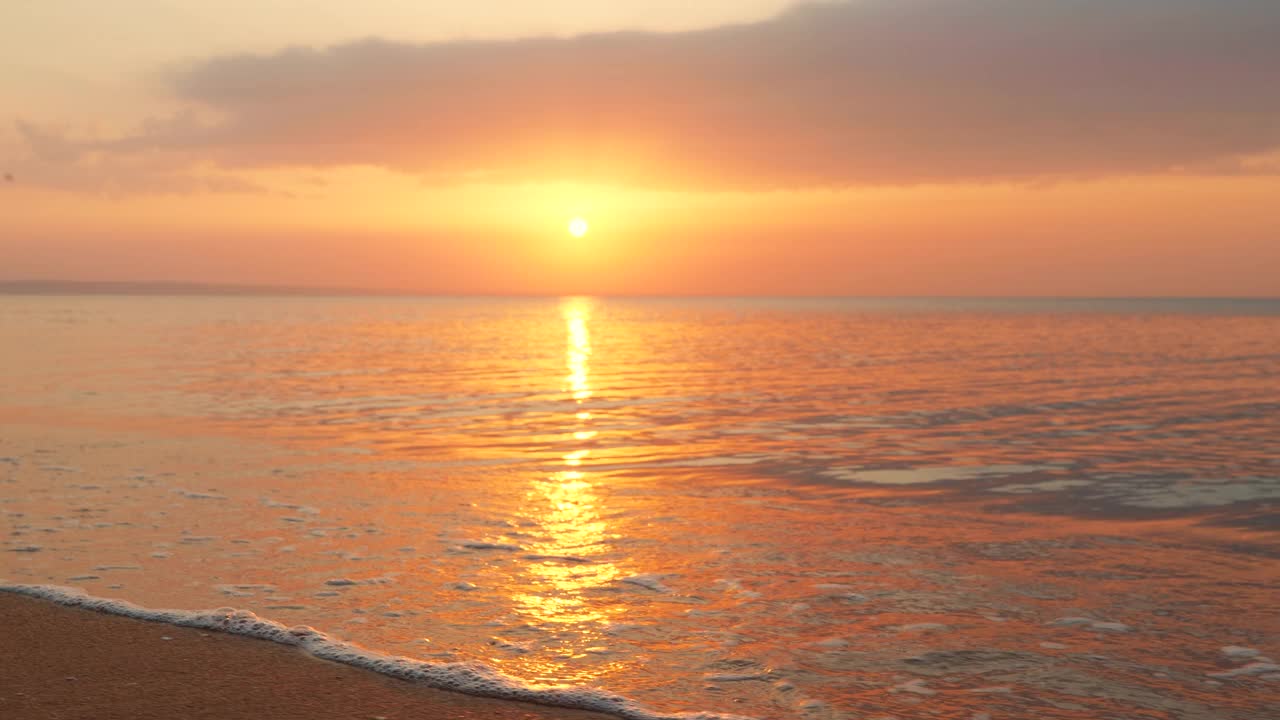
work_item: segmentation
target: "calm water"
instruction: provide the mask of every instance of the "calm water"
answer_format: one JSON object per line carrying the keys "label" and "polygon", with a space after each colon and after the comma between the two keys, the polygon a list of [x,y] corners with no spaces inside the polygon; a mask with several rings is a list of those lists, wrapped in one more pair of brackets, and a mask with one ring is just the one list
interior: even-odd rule
{"label": "calm water", "polygon": [[529,683],[576,683],[615,689],[661,711],[708,710],[766,717],[1264,718],[1280,703],[1280,618],[1280,302],[1003,301],[539,300],[0,296],[0,519],[6,528],[0,575],[12,582],[64,584],[146,605],[195,609],[231,605],[405,656],[442,661],[482,661]]}

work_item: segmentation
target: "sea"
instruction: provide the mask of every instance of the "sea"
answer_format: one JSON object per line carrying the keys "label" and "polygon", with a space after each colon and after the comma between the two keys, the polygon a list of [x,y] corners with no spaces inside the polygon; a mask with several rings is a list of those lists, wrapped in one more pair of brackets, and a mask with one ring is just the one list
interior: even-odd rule
{"label": "sea", "polygon": [[225,626],[345,652],[339,659],[457,689],[601,709],[623,717],[1176,719],[1251,720],[1280,717],[1280,300],[532,298],[0,295],[0,582],[4,588],[144,616]]}

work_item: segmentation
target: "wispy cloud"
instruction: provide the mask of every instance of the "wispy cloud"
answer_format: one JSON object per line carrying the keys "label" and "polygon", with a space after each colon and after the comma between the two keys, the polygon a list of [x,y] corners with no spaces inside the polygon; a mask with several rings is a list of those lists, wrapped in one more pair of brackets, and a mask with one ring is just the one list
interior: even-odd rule
{"label": "wispy cloud", "polygon": [[120,150],[112,147],[116,140],[105,144],[77,137],[64,128],[43,126],[19,120],[13,128],[18,140],[16,152],[6,158],[5,171],[12,184],[20,181],[22,186],[33,186],[104,195],[133,194],[242,193],[263,193],[271,190],[236,173],[215,166],[205,154],[184,148]]}
{"label": "wispy cloud", "polygon": [[322,49],[294,48],[273,54],[218,57],[195,64],[173,78],[173,92],[213,123],[177,118],[92,148],[109,154],[176,153],[229,167],[377,165],[443,182],[472,179],[506,182],[551,179],[649,185],[748,188],[1044,179],[1187,171],[1212,173],[1275,172],[1275,163],[1250,160],[1280,148],[1280,3],[1269,0],[867,0],[798,8],[766,22],[678,34],[626,33],[503,41],[413,45],[370,40]]}

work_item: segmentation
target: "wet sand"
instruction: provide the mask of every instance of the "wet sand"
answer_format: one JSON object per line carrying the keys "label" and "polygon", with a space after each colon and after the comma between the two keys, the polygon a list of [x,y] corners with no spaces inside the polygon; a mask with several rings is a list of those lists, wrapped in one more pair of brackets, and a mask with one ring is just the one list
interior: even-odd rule
{"label": "wet sand", "polygon": [[601,714],[474,697],[422,687],[352,667],[317,659],[292,648],[261,640],[108,615],[7,593],[0,595],[0,717],[28,720],[54,719],[64,720],[244,718],[385,720],[493,718],[499,720],[605,720]]}

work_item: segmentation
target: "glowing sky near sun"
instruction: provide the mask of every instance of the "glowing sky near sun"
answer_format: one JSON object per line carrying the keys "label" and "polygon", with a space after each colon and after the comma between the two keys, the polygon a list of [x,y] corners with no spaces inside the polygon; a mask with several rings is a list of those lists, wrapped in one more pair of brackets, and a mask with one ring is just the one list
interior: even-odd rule
{"label": "glowing sky near sun", "polygon": [[[65,2],[0,6],[0,171],[13,174],[0,189],[0,281],[36,278],[350,286],[435,292],[538,293],[1101,295],[1280,295],[1280,95],[1273,87],[1280,70],[1280,5],[1252,0],[924,0],[857,0],[809,6],[779,0],[683,2],[300,2]],[[589,220],[587,240],[565,231],[574,217]]]}

